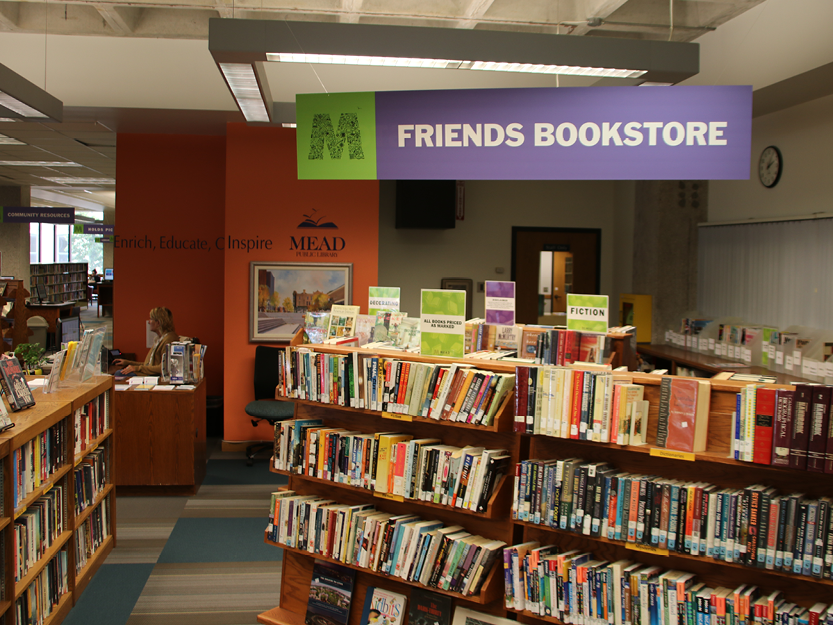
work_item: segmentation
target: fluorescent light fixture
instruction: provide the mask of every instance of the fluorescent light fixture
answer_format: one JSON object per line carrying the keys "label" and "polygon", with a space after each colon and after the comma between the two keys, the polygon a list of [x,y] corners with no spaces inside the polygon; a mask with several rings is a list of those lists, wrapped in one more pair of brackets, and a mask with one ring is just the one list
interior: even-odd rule
{"label": "fluorescent light fixture", "polygon": [[26,118],[47,118],[48,116],[1,90],[0,91],[0,105]]}
{"label": "fluorescent light fixture", "polygon": [[37,167],[80,167],[83,165],[69,161],[64,161],[60,162],[56,161],[18,161],[9,160],[5,161],[0,161],[0,166],[5,166],[24,167],[28,166]]}
{"label": "fluorescent light fixture", "polygon": [[220,69],[237,103],[247,122],[270,122],[267,108],[263,98],[253,66],[248,63],[219,63]]}
{"label": "fluorescent light fixture", "polygon": [[17,119],[4,117],[0,117],[0,122],[5,123],[16,122],[23,121]]}
{"label": "fluorescent light fixture", "polygon": [[54,183],[65,184],[103,185],[114,185],[116,182],[114,178],[93,178],[71,177],[40,177],[43,179]]}
{"label": "fluorescent light fixture", "polygon": [[298,124],[294,123],[288,123],[284,122],[283,124],[282,122],[282,127],[287,128],[296,128]]}
{"label": "fluorescent light fixture", "polygon": [[267,60],[275,62],[366,66],[405,68],[458,69],[525,73],[550,74],[622,78],[636,78],[645,74],[647,70],[635,70],[623,69],[523,63],[417,58],[319,54],[266,53]]}
{"label": "fluorescent light fixture", "polygon": [[14,138],[10,137],[6,135],[0,134],[0,145],[26,145],[25,143]]}
{"label": "fluorescent light fixture", "polygon": [[649,87],[657,87],[672,86],[673,84],[674,83],[660,82],[653,82],[647,81],[642,83],[638,86]]}
{"label": "fluorescent light fixture", "polygon": [[63,119],[63,103],[46,91],[4,65],[0,64],[0,116],[7,118],[18,118],[38,120],[50,119],[60,123]]}

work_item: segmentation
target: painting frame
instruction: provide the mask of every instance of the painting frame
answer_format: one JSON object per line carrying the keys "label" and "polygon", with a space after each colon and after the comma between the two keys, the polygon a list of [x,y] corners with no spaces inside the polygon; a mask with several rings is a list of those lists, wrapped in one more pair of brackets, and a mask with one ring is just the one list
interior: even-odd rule
{"label": "painting frame", "polygon": [[[327,310],[334,304],[351,304],[353,291],[352,284],[353,263],[284,262],[278,261],[250,261],[249,283],[249,343],[289,343],[303,326],[303,313],[310,309]],[[320,295],[326,295],[326,305]],[[284,306],[288,299],[291,306]],[[275,325],[277,320],[283,322]],[[274,292],[279,296],[274,298]]]}

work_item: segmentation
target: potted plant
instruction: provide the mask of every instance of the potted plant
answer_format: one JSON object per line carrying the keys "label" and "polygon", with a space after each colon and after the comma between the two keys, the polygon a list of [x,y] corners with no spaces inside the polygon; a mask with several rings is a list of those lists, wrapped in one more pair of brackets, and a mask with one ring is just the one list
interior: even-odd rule
{"label": "potted plant", "polygon": [[45,351],[38,343],[29,344],[29,343],[19,344],[15,350],[15,355],[22,363],[25,370],[31,375],[42,375],[42,370],[40,366],[43,361],[42,357]]}

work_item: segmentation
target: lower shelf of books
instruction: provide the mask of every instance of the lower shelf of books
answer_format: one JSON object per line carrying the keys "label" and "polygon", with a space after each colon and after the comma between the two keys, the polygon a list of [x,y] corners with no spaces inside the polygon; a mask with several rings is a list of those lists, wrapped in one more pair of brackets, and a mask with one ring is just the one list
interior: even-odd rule
{"label": "lower shelf of books", "polygon": [[67,544],[72,537],[72,532],[66,529],[45,552],[43,556],[34,564],[23,578],[15,584],[15,600],[21,597],[29,587],[48,566],[55,556],[61,553],[61,551]]}
{"label": "lower shelf of books", "polygon": [[[72,597],[71,593],[68,592],[62,595],[57,605],[53,604],[51,613],[46,618],[43,622],[43,625],[50,625],[53,623],[59,623],[63,621],[69,613],[73,606]],[[15,623],[24,624],[27,622],[23,620],[19,620]]]}
{"label": "lower shelf of books", "polygon": [[106,538],[101,546],[88,559],[84,567],[77,574],[73,591],[77,601],[98,570],[114,547],[115,541],[114,537],[111,535]]}
{"label": "lower shelf of books", "polygon": [[[347,568],[353,569],[361,573],[379,579],[379,584],[393,589],[397,587],[405,589],[414,587],[419,588],[424,588],[432,592],[448,596],[474,604],[483,605],[499,600],[502,596],[503,592],[502,576],[498,576],[499,566],[492,566],[483,585],[479,594],[472,596],[464,596],[459,593],[426,586],[417,582],[408,581],[398,577],[345,563],[337,560],[290,547],[272,541],[265,538],[263,542],[283,549],[285,566],[282,583],[286,583],[288,579],[286,568],[290,562],[295,563],[303,570],[309,567],[308,579],[311,579],[311,572],[312,562],[316,559],[334,563]],[[302,595],[305,606],[307,594]],[[282,588],[282,597],[292,593],[285,593]]]}

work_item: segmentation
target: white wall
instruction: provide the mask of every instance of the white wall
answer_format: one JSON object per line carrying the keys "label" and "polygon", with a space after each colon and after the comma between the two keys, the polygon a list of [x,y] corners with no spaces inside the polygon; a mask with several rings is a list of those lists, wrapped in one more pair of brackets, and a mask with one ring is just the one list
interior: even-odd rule
{"label": "white wall", "polygon": [[[820,212],[833,213],[833,196],[830,185],[830,176],[833,171],[833,155],[830,147],[833,143],[833,96],[828,96],[753,120],[752,149],[752,179],[745,181],[714,181],[710,183],[709,204],[709,222],[716,221],[806,215]],[[768,145],[775,145],[781,150],[784,161],[783,175],[775,188],[767,189],[758,181],[757,164],[761,151]]]}
{"label": "white wall", "polygon": [[[402,287],[401,308],[413,316],[419,315],[419,294],[421,288],[439,288],[443,277],[471,278],[475,283],[487,280],[509,280],[511,275],[511,226],[567,227],[602,228],[601,277],[600,289],[602,294],[612,295],[614,255],[614,183],[606,181],[595,182],[531,181],[467,181],[465,221],[458,221],[454,230],[395,230],[395,185],[391,181],[380,184],[379,285]],[[482,293],[474,293],[473,315],[482,317],[484,313],[484,298]],[[505,271],[502,275],[495,272],[496,267],[503,267]]]}

